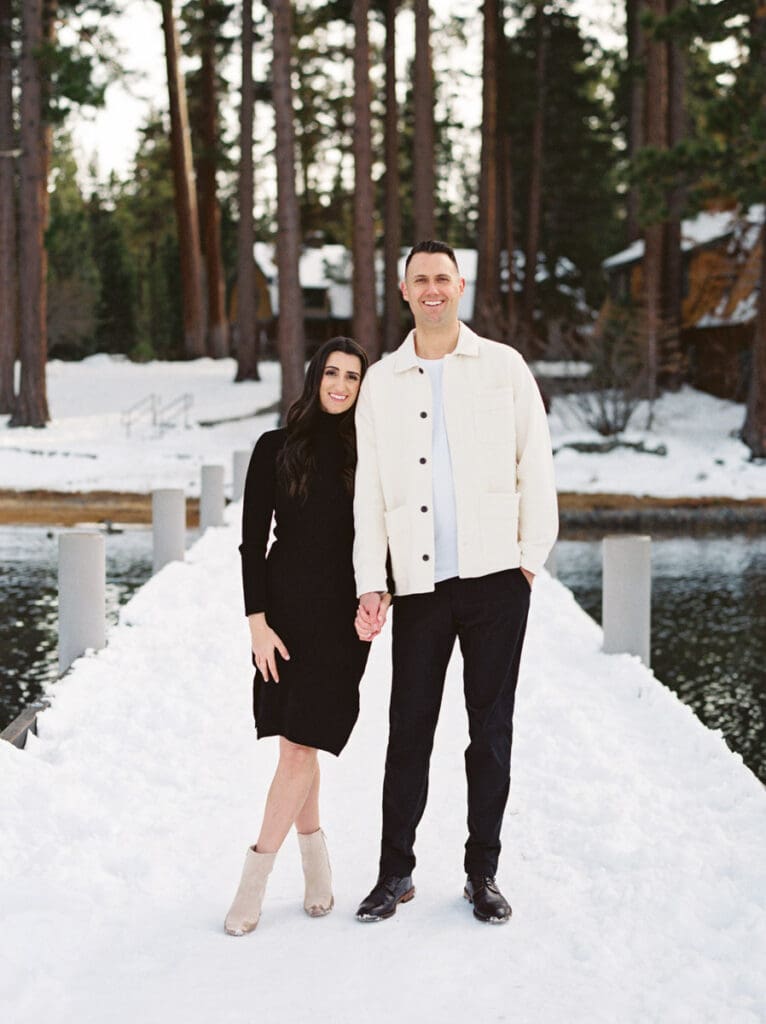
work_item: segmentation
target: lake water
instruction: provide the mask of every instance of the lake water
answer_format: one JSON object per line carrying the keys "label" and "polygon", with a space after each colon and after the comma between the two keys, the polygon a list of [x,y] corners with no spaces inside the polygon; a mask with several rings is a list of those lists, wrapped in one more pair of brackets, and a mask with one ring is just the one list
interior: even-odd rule
{"label": "lake water", "polygon": [[[739,752],[754,772],[766,783],[766,537],[736,535],[727,537],[654,539],[652,546],[652,666],[657,676],[678,693],[708,726],[721,730],[730,746]],[[0,730],[57,677],[57,532],[41,528],[0,528]],[[151,530],[133,529],[106,537],[108,620],[116,623],[118,608],[151,574]],[[601,613],[601,540],[563,541],[557,545],[558,577],[573,590],[579,602],[599,622]]]}
{"label": "lake water", "polygon": [[[26,704],[41,695],[46,685],[57,678],[57,554],[59,530],[34,527],[0,527],[0,730],[10,723],[23,709]],[[152,532],[146,528],[105,535],[107,620],[111,624],[116,623],[119,607],[152,575]]]}
{"label": "lake water", "polygon": [[[740,753],[753,772],[766,783],[766,536],[735,535],[723,537],[653,539],[652,548],[652,667],[656,675],[690,705],[705,725],[722,731],[730,747]],[[601,541],[564,541],[557,543],[557,577],[572,589],[580,604],[600,623],[601,619]]]}

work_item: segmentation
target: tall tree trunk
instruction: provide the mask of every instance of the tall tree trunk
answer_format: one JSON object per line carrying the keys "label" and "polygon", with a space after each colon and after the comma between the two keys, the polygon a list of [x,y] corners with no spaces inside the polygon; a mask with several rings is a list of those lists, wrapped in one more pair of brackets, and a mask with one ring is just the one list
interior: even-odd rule
{"label": "tall tree trunk", "polygon": [[[745,420],[742,429],[742,438],[755,458],[766,458],[766,226],[761,231],[760,243],[761,251],[758,303],[751,355],[750,376]],[[751,61],[759,65],[758,71],[762,77],[766,71],[766,7],[759,5],[751,17]],[[766,95],[761,99],[761,112],[766,111]],[[766,191],[766,181],[763,185]]]}
{"label": "tall tree trunk", "polygon": [[398,107],[396,91],[396,52],[395,41],[396,17],[399,0],[386,0],[385,15],[385,130],[384,267],[384,325],[383,350],[390,352],[397,347],[401,339],[401,303],[399,287],[399,263],[401,244],[401,226]]}
{"label": "tall tree trunk", "polygon": [[434,92],[429,23],[429,0],[414,0],[415,24],[414,93],[414,216],[415,242],[432,239],[435,233],[434,198],[435,188],[434,121]]}
{"label": "tall tree trunk", "polygon": [[223,358],[229,351],[228,327],[225,304],[225,288],[221,242],[221,216],[217,185],[217,175],[219,144],[219,122],[216,74],[216,43],[217,21],[210,15],[217,0],[202,0],[203,24],[201,52],[201,153],[198,162],[201,236],[207,295],[208,351],[213,358]]}
{"label": "tall tree trunk", "polygon": [[521,306],[523,343],[523,350],[528,354],[532,354],[534,335],[534,314],[536,302],[536,278],[540,237],[543,178],[544,134],[546,99],[547,53],[547,28],[542,0],[537,0],[536,21],[536,39],[537,47],[535,81],[536,103],[531,142],[531,159],[529,193],[527,199],[527,226],[524,277]]}
{"label": "tall tree trunk", "polygon": [[[663,291],[664,255],[666,251],[666,230],[664,222],[648,225],[645,231],[644,278],[645,296],[647,375],[647,396],[651,403],[656,397],[663,329]],[[646,144],[660,150],[667,149],[668,105],[668,81],[667,46],[662,42],[650,37],[647,41],[646,52],[645,124]],[[655,18],[660,19],[666,16],[666,0],[649,0],[648,7]]]}
{"label": "tall tree trunk", "polygon": [[505,341],[509,344],[515,344],[518,332],[518,313],[515,286],[515,267],[514,262],[515,244],[513,183],[513,151],[510,133],[507,129],[502,135],[500,143],[501,155],[503,227],[504,241],[507,257],[507,289],[505,307]]}
{"label": "tall tree trunk", "polygon": [[500,285],[500,233],[498,163],[498,0],[483,0],[483,103],[481,137],[477,274],[473,324],[479,334],[492,338],[502,337]]}
{"label": "tall tree trunk", "polygon": [[354,48],[354,117],[353,150],[355,168],[353,254],[353,331],[356,341],[366,349],[371,362],[379,358],[380,348],[376,309],[375,258],[375,212],[372,176],[372,153],[369,66],[369,0],[353,0],[352,11],[355,37]]}
{"label": "tall tree trunk", "polygon": [[295,181],[295,132],[293,118],[291,71],[292,12],[290,0],[272,0],[274,49],[272,69],[276,138],[278,242],[277,256],[279,307],[278,344],[282,373],[282,389],[281,406],[283,419],[290,406],[300,395],[303,384],[305,356],[304,311],[299,272],[301,236]]}
{"label": "tall tree trunk", "polygon": [[760,241],[761,250],[760,273],[760,285],[757,312],[751,354],[750,376],[745,419],[742,430],[742,438],[754,457],[766,459],[766,229],[762,229]]}
{"label": "tall tree trunk", "polygon": [[16,144],[13,119],[12,1],[0,0],[0,414],[12,414],[15,400],[14,365],[18,347],[17,328],[17,267],[15,162]]}
{"label": "tall tree trunk", "polygon": [[[645,8],[645,0],[626,0],[626,23],[627,33],[629,93],[628,130],[628,158],[633,161],[644,144],[645,72],[645,32],[640,20]],[[628,244],[641,237],[641,229],[639,221],[640,193],[638,185],[632,185],[629,189],[627,199],[626,231]]]}
{"label": "tall tree trunk", "polygon": [[[679,183],[668,191],[668,214],[665,233],[663,316],[663,327],[661,362],[661,379],[663,386],[677,392],[683,381],[683,358],[680,339],[682,316],[683,264],[682,243],[682,216],[685,199],[684,188]],[[672,37],[665,43],[668,69],[668,116],[667,135],[668,145],[671,149],[682,141],[686,133],[685,87],[686,69],[686,44]],[[674,14],[687,4],[687,0],[667,0],[668,14]]]}
{"label": "tall tree trunk", "polygon": [[238,227],[237,300],[237,381],[260,379],[258,364],[259,355],[256,298],[254,287],[254,226],[253,217],[254,195],[254,171],[252,150],[255,94],[253,78],[253,0],[243,0],[242,15],[242,77],[240,119],[240,157],[238,189],[239,222]]}
{"label": "tall tree trunk", "polygon": [[171,128],[171,145],[174,185],[174,195],[177,225],[183,299],[184,351],[188,358],[198,358],[205,355],[205,324],[202,282],[200,236],[185,87],[179,64],[179,41],[172,0],[160,0],[165,44]]}
{"label": "tall tree trunk", "polygon": [[44,40],[43,20],[44,10],[42,0],[26,0],[22,6],[22,31],[20,129],[21,154],[20,161],[19,213],[23,229],[20,233],[19,250],[20,346],[21,380],[11,425],[43,427],[49,418],[46,391],[47,336],[46,331],[47,294],[46,286],[47,256],[44,243],[45,221],[47,205],[46,144],[46,127],[43,117],[44,90],[40,62],[40,55]]}

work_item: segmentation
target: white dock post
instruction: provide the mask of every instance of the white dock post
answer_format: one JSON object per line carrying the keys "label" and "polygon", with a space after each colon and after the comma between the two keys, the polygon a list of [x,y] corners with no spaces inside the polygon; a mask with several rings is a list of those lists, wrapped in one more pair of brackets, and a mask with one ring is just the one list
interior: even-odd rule
{"label": "white dock post", "polygon": [[544,564],[544,567],[553,578],[557,578],[557,549],[555,544],[554,544]]}
{"label": "white dock post", "polygon": [[201,471],[200,524],[200,531],[204,532],[210,526],[222,526],[224,521],[223,515],[225,506],[224,489],[224,467],[220,465],[203,465]]}
{"label": "white dock post", "polygon": [[153,573],[157,573],[167,563],[175,560],[183,561],[185,553],[186,512],[185,495],[182,489],[168,488],[153,490],[152,496]]}
{"label": "white dock post", "polygon": [[236,450],[233,454],[233,471],[232,494],[232,501],[236,502],[242,499],[244,492],[245,481],[251,455],[251,450]]}
{"label": "white dock post", "polygon": [[91,531],[74,531],[60,533],[58,545],[58,670],[61,675],[88,649],[100,649],[106,645],[105,596],[105,541],[102,534]]}
{"label": "white dock post", "polygon": [[603,543],[603,575],[602,618],[605,653],[628,653],[639,656],[646,666],[650,666],[651,644],[651,537],[644,535],[611,535],[605,537]]}

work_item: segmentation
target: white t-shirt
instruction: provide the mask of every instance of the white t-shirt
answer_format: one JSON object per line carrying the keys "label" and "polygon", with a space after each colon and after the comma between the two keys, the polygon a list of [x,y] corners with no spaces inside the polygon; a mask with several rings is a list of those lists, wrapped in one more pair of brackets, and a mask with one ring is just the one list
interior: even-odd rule
{"label": "white t-shirt", "polygon": [[444,358],[428,360],[417,357],[418,364],[429,375],[432,392],[432,462],[435,583],[458,576],[457,520],[452,465],[443,407],[443,378]]}

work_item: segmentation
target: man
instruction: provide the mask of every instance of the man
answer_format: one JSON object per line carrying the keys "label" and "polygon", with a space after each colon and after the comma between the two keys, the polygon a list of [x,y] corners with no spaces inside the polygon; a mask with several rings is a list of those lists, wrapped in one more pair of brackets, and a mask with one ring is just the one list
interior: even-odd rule
{"label": "man", "polygon": [[382,626],[381,594],[386,590],[388,553],[395,587],[390,731],[384,778],[382,841],[378,882],[357,910],[359,921],[380,921],[413,897],[414,839],[426,803],[430,757],[447,667],[456,637],[461,645],[470,741],[465,753],[468,794],[468,839],[465,846],[466,895],[478,920],[503,924],[512,912],[496,883],[501,826],[509,789],[514,696],[532,583],[556,538],[558,522],[551,447],[545,412],[537,385],[518,351],[478,336],[458,320],[458,304],[465,287],[452,248],[432,240],[416,245],[407,257],[402,293],[414,315],[415,327],[395,353],[371,367],[363,383],[356,412],[358,459],[354,508],[355,522],[354,566],[360,603],[355,627],[362,638],[371,639]]}

